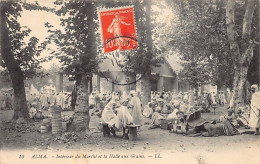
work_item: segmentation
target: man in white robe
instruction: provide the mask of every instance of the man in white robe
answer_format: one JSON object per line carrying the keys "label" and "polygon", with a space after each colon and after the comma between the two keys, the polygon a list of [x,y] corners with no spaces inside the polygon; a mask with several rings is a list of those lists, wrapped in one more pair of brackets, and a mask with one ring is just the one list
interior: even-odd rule
{"label": "man in white robe", "polygon": [[108,126],[110,129],[111,133],[115,136],[116,136],[114,127],[116,122],[116,116],[115,111],[116,103],[113,98],[112,100],[109,100],[111,101],[107,104],[102,113],[102,115],[101,120],[102,118],[102,123],[104,123],[108,124]]}
{"label": "man in white robe", "polygon": [[145,105],[143,113],[144,116],[148,118],[153,114],[152,103],[153,102],[150,102],[146,105]]}
{"label": "man in white robe", "polygon": [[48,102],[47,98],[48,99],[46,94],[44,93],[42,93],[40,99],[41,105],[41,109],[46,109],[44,110],[48,109],[49,105]]}
{"label": "man in white robe", "polygon": [[132,90],[133,91],[130,91],[131,100],[130,101],[128,105],[129,108],[132,109],[132,112],[130,112],[133,118],[133,124],[138,125],[142,125],[142,119],[141,104],[140,100],[137,96],[136,92]]}
{"label": "man in white robe", "polygon": [[63,109],[62,97],[62,93],[57,93],[56,98],[56,105],[57,105]]}
{"label": "man in white robe", "polygon": [[29,110],[29,118],[34,119],[35,119],[37,113],[36,104],[37,103],[32,103],[31,108]]}
{"label": "man in white robe", "polygon": [[115,127],[120,130],[123,128],[123,138],[128,138],[128,134],[129,132],[127,128],[127,125],[129,125],[133,123],[133,119],[127,108],[128,101],[127,100],[121,103],[123,104],[120,107],[116,108],[116,110],[117,113]]}
{"label": "man in white robe", "polygon": [[252,85],[251,89],[253,93],[251,101],[251,108],[249,122],[249,127],[253,128],[257,129],[256,130],[255,134],[258,135],[259,135],[260,121],[260,91],[258,91],[258,89],[257,85]]}
{"label": "man in white robe", "polygon": [[114,111],[115,107],[115,103],[116,104],[112,99],[106,106],[103,111],[102,114],[102,122],[107,123],[109,127],[111,127],[115,124],[116,120],[116,115]]}

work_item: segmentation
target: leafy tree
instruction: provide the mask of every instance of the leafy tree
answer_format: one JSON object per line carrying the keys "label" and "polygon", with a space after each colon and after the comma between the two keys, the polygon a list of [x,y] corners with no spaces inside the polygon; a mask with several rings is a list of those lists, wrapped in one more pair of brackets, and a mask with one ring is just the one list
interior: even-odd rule
{"label": "leafy tree", "polygon": [[224,28],[225,24],[224,9],[225,5],[222,1],[216,4],[212,3],[207,3],[208,1],[171,1],[167,3],[172,5],[172,10],[176,13],[177,17],[176,21],[172,23],[172,32],[170,36],[171,40],[169,42],[181,55],[181,59],[184,60],[184,71],[181,73],[183,81],[187,81],[195,88],[201,85],[210,83],[217,84],[220,88],[224,85],[231,86],[228,76],[232,75],[232,69],[223,69],[223,65],[225,67],[232,66],[232,62],[227,44],[227,36]]}
{"label": "leafy tree", "polygon": [[[250,46],[254,47],[257,43],[259,31],[259,16],[257,7],[252,7],[252,4],[256,5],[256,2],[240,2],[232,4],[234,9],[235,9],[232,17],[236,18],[232,21],[235,25],[230,30],[230,22],[228,22],[227,16],[230,16],[226,10],[229,4],[225,1],[204,1],[168,1],[168,4],[171,4],[172,8],[176,13],[178,18],[176,22],[173,23],[174,28],[172,32],[170,44],[179,51],[183,60],[188,61],[184,63],[184,70],[182,73],[183,80],[188,80],[192,85],[194,87],[207,83],[217,84],[220,89],[223,86],[230,87],[237,91],[238,86],[235,82],[237,77],[237,61],[239,57],[234,54],[234,47],[230,49],[230,42],[231,33],[237,37],[235,37],[239,45],[244,42],[242,31],[242,27],[247,25],[253,28],[248,29],[249,30],[251,43]],[[242,70],[246,71],[241,82],[243,89],[246,80],[247,71],[251,60],[250,55],[246,55],[248,64],[244,63],[247,66]],[[242,88],[239,92],[240,102],[245,98],[245,93]],[[256,16],[251,18],[248,15],[247,17],[249,4],[251,4],[252,13]],[[250,23],[250,25],[244,23]]]}
{"label": "leafy tree", "polygon": [[97,16],[96,9],[93,2],[87,1],[78,1],[56,1],[55,4],[57,9],[54,13],[61,17],[61,25],[65,31],[57,29],[47,22],[45,26],[49,28],[50,37],[53,42],[57,45],[59,51],[54,51],[51,53],[58,58],[62,64],[63,69],[65,74],[74,76],[76,81],[76,91],[78,92],[76,101],[74,124],[78,118],[85,121],[84,122],[83,126],[76,125],[76,130],[88,130],[89,121],[88,92],[88,85],[91,79],[93,72],[96,72],[98,65],[95,30],[97,30]]}
{"label": "leafy tree", "polygon": [[46,46],[48,42],[45,42],[38,46],[38,39],[34,37],[30,38],[29,42],[27,44],[22,40],[29,35],[30,29],[23,27],[17,22],[17,18],[21,16],[21,13],[25,8],[30,9],[41,9],[37,4],[29,4],[20,2],[10,1],[1,1],[0,3],[1,17],[0,15],[1,29],[1,66],[6,67],[11,78],[12,84],[14,91],[14,114],[13,119],[15,120],[19,118],[27,120],[29,118],[27,105],[26,100],[24,84],[24,79],[33,77],[37,74],[36,69],[40,68],[40,60],[36,60],[35,57],[39,56],[41,52]]}
{"label": "leafy tree", "polygon": [[[122,63],[118,62],[119,66],[122,66],[122,70],[132,70],[129,72],[135,72],[131,75],[142,74],[145,72],[147,76],[146,82],[142,84],[149,84],[145,89],[148,97],[147,101],[148,101],[150,94],[149,78],[151,73],[151,65],[156,65],[158,60],[155,55],[152,51],[152,41],[151,36],[152,36],[150,24],[150,1],[146,1],[142,2],[138,1],[114,1],[104,2],[74,1],[56,1],[55,3],[58,9],[54,12],[61,17],[61,26],[63,26],[64,30],[58,30],[50,24],[46,22],[46,26],[49,27],[50,37],[57,46],[59,50],[52,53],[59,58],[63,65],[64,72],[69,75],[74,75],[76,80],[77,87],[80,91],[81,98],[78,97],[77,103],[78,105],[75,110],[76,113],[81,113],[86,116],[86,127],[88,130],[88,88],[87,86],[93,73],[97,73],[98,63],[103,60],[105,55],[102,52],[102,46],[99,45],[101,39],[98,29],[97,8],[107,8],[128,5],[135,5],[135,11],[136,21],[138,32],[138,42],[142,44],[139,49],[130,53],[123,52],[127,58]],[[144,10],[144,6],[147,6],[147,11]]]}

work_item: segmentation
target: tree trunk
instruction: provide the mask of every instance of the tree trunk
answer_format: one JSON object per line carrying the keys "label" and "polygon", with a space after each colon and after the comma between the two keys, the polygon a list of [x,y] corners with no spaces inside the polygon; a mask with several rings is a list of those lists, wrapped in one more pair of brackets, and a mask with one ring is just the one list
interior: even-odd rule
{"label": "tree trunk", "polygon": [[[76,73],[78,74],[76,81],[77,81],[77,98],[75,107],[74,112],[75,112],[73,121],[72,126],[73,130],[78,131],[89,131],[89,123],[90,119],[89,112],[89,89],[93,86],[89,87],[90,80],[92,77],[92,70],[90,65],[92,65],[95,60],[97,53],[95,29],[95,13],[96,9],[93,3],[94,2],[86,1],[85,8],[85,12],[87,12],[87,18],[88,16],[87,23],[87,32],[88,38],[87,42],[84,43],[85,49],[85,50],[80,56],[79,62],[81,63],[80,68],[76,69]],[[79,79],[77,78],[80,77]]]}
{"label": "tree trunk", "polygon": [[74,84],[73,89],[71,95],[71,109],[74,111],[76,105],[77,95],[77,84]]}
{"label": "tree trunk", "polygon": [[1,8],[1,14],[0,18],[1,26],[1,54],[3,59],[11,78],[12,84],[14,91],[14,114],[13,119],[15,120],[19,118],[21,118],[27,120],[29,119],[29,113],[26,100],[26,97],[24,85],[24,76],[22,71],[18,63],[17,63],[11,50],[11,42],[8,36],[7,19],[6,15],[7,9],[4,5]]}
{"label": "tree trunk", "polygon": [[148,104],[151,100],[151,82],[150,77],[149,75],[145,75],[141,80],[140,78],[141,75],[138,75],[136,80],[140,79],[138,82],[137,80],[136,86],[136,91],[139,92],[140,92],[141,97],[141,101],[143,105],[142,107],[143,107]]}
{"label": "tree trunk", "polygon": [[233,86],[234,96],[234,109],[236,109],[240,106],[244,106],[246,102],[245,101],[244,92],[244,88],[247,77],[248,66],[238,67],[235,66],[234,71],[235,71],[234,76]]}
{"label": "tree trunk", "polygon": [[[137,8],[141,9],[138,11],[136,11],[136,16],[137,20],[141,18],[142,21],[137,22],[137,28],[139,35],[139,39],[142,45],[146,45],[144,47],[140,47],[141,51],[138,52],[141,53],[146,53],[145,55],[146,59],[144,60],[152,60],[153,56],[152,47],[152,38],[151,19],[151,0],[146,0],[142,2],[138,2],[136,8]],[[151,86],[152,88],[151,81],[151,62],[147,62],[145,70],[146,70],[144,77],[139,81],[137,82],[136,86],[136,90],[140,92],[142,100],[143,108],[149,102],[151,101]],[[138,79],[143,75],[138,75],[137,78]],[[143,49],[147,48],[147,50]]]}
{"label": "tree trunk", "polygon": [[92,93],[93,91],[93,86],[92,75],[89,82],[89,92]]}
{"label": "tree trunk", "polygon": [[235,5],[235,0],[228,0],[226,8],[226,14],[227,34],[229,39],[230,47],[231,51],[233,52],[234,66],[234,78],[233,82],[234,98],[234,109],[237,109],[239,106],[243,106],[245,103],[245,97],[242,95],[245,95],[244,90],[245,83],[247,79],[247,76],[248,68],[253,56],[253,49],[251,41],[250,42],[251,36],[251,29],[252,19],[254,11],[256,5],[256,1],[252,0],[249,0],[246,7],[246,10],[243,21],[242,39],[241,44],[238,44],[237,39],[238,41],[238,34],[235,29],[235,13],[234,9]]}
{"label": "tree trunk", "polygon": [[88,77],[85,75],[83,75],[80,82],[79,86],[76,88],[78,88],[77,93],[77,98],[76,105],[74,111],[74,116],[73,122],[70,128],[78,132],[83,131],[88,131],[89,129],[89,122],[90,118],[89,113],[89,102],[88,89],[89,77]]}

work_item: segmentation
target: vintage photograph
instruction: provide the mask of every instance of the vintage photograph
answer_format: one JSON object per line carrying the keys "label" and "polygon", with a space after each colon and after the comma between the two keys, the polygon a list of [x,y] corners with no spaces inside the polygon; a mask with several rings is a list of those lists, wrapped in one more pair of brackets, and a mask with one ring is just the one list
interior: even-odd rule
{"label": "vintage photograph", "polygon": [[259,0],[0,0],[0,135],[0,164],[57,163],[93,164],[98,163],[132,163],[209,164],[243,164],[260,164],[260,89]]}

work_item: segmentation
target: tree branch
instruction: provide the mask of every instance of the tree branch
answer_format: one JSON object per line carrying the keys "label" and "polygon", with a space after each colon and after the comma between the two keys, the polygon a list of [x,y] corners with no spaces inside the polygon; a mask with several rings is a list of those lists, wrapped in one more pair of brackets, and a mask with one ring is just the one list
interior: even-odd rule
{"label": "tree branch", "polygon": [[249,0],[247,5],[246,10],[243,21],[243,23],[242,38],[246,41],[244,42],[248,42],[250,38],[251,30],[252,20],[254,12],[254,9],[256,5],[256,0]]}
{"label": "tree branch", "polygon": [[240,52],[238,43],[237,42],[238,35],[235,29],[235,23],[234,19],[235,15],[234,12],[235,0],[228,0],[226,8],[226,17],[227,31],[228,39],[229,37],[230,48],[232,51],[235,59],[240,56]]}

